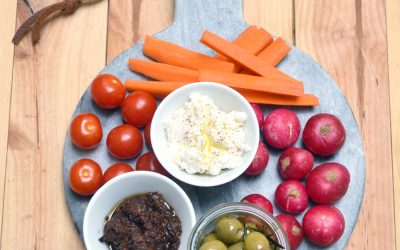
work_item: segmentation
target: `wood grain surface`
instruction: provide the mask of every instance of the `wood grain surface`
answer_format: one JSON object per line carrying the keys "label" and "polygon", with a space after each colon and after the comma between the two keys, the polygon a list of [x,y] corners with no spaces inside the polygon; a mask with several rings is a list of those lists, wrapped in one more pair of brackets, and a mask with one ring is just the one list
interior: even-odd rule
{"label": "wood grain surface", "polygon": [[[385,14],[385,1],[333,1],[303,0],[296,2],[296,45],[318,61],[333,77],[338,83],[344,92],[353,110],[363,137],[367,171],[365,196],[358,222],[348,246],[349,249],[380,249],[390,249],[394,247],[394,226],[393,193],[391,192],[393,185],[391,159],[390,132],[389,88],[388,77]],[[378,232],[385,232],[380,236],[380,240],[372,240]]]}
{"label": "wood grain surface", "polygon": [[393,165],[394,196],[395,200],[396,238],[397,247],[400,245],[400,197],[399,193],[400,189],[400,98],[398,98],[400,91],[400,37],[399,33],[400,21],[400,1],[396,0],[387,0],[386,3],[387,28],[388,50],[389,73],[390,91],[391,124],[392,151]]}
{"label": "wood grain surface", "polygon": [[244,3],[244,17],[246,21],[250,24],[255,24],[263,27],[276,36],[280,36],[287,41],[293,43],[295,38],[294,19],[294,1],[292,0],[245,0]]}
{"label": "wood grain surface", "polygon": [[[32,47],[29,36],[15,49],[10,42],[15,27],[37,10],[55,0],[18,0],[18,9],[16,0],[0,0],[0,58],[1,62],[0,73],[5,81],[0,86],[0,207],[2,215],[1,249],[84,249],[73,224],[64,199],[61,168],[62,148],[70,117],[82,93],[99,70],[115,56],[146,35],[159,31],[173,22],[174,0],[130,1],[112,0],[79,9],[73,16],[63,17],[45,26],[40,45]],[[331,1],[309,0],[244,0],[244,16],[249,23],[259,25],[295,44],[318,61],[337,81],[347,97],[353,110],[363,136],[367,167],[366,193],[358,223],[348,245],[347,249],[395,249],[395,211],[400,213],[400,161],[399,157],[400,141],[400,101],[396,94],[400,93],[400,35],[398,31],[400,4],[397,0],[353,0]],[[400,225],[400,216],[396,216],[398,225]],[[397,238],[400,243],[399,232]]]}
{"label": "wood grain surface", "polygon": [[[2,77],[3,81],[0,85],[0,215],[3,209],[5,180],[7,156],[7,143],[9,123],[10,100],[12,85],[13,65],[14,47],[10,39],[15,31],[16,9],[16,1],[0,0],[0,22],[0,74]],[[2,224],[2,216],[0,216],[0,224]],[[1,229],[0,231],[0,241],[1,239]],[[8,24],[6,25],[1,25],[2,24]]]}
{"label": "wood grain surface", "polygon": [[[79,249],[83,247],[71,221],[63,193],[61,163],[64,139],[70,118],[77,102],[92,78],[105,65],[107,14],[108,6],[106,1],[99,4],[79,9],[73,16],[58,19],[48,24],[44,30],[40,44],[32,48],[29,37],[15,48],[10,117],[10,124],[8,136],[8,145],[5,192],[2,230],[1,249]],[[17,25],[31,15],[31,10],[35,11],[53,2],[49,0],[18,1]]]}
{"label": "wood grain surface", "polygon": [[173,0],[168,0],[146,1],[142,0],[122,1],[111,0],[110,3],[108,28],[107,59],[109,63],[112,59],[123,51],[131,47],[134,43],[148,35],[158,32],[172,24],[174,15],[174,4]]}

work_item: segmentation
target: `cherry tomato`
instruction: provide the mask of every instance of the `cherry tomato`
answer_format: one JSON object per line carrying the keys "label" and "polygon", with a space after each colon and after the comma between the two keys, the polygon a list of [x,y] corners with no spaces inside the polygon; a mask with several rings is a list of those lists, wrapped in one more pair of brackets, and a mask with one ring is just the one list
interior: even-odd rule
{"label": "cherry tomato", "polygon": [[144,154],[137,160],[136,165],[136,170],[139,171],[150,171],[155,172],[161,174],[165,176],[169,176],[168,172],[167,172],[158,160],[153,152],[148,152]]}
{"label": "cherry tomato", "polygon": [[106,109],[112,109],[120,106],[123,102],[125,98],[126,91],[119,79],[112,75],[108,74],[101,74],[94,79],[91,85],[91,90],[90,88],[92,98],[95,103],[100,107]]}
{"label": "cherry tomato", "polygon": [[91,113],[81,113],[75,117],[71,123],[70,128],[70,137],[73,144],[78,147],[82,149],[90,149],[96,147],[101,141],[103,134],[101,122],[97,116]]}
{"label": "cherry tomato", "polygon": [[126,122],[137,127],[142,127],[148,124],[151,120],[157,108],[157,104],[155,98],[146,92],[142,91],[136,91],[126,97],[123,103],[121,112],[123,117]]}
{"label": "cherry tomato", "polygon": [[75,193],[86,196],[93,194],[102,186],[103,182],[103,176],[102,171],[99,165],[94,161],[90,159],[82,159],[75,162],[71,168],[69,172],[69,183],[70,187]]}
{"label": "cherry tomato", "polygon": [[136,155],[140,153],[143,147],[143,139],[140,131],[135,127],[131,125],[127,124],[123,124],[112,129],[108,135],[106,143],[109,153],[115,157],[119,159],[127,159],[135,157]]}
{"label": "cherry tomato", "polygon": [[129,165],[125,163],[116,163],[112,165],[104,172],[104,183],[108,182],[108,181],[117,176],[122,174],[134,171],[132,167]]}
{"label": "cherry tomato", "polygon": [[151,122],[147,124],[145,128],[144,133],[145,142],[147,146],[147,147],[152,148],[151,140],[150,136],[151,126]]}

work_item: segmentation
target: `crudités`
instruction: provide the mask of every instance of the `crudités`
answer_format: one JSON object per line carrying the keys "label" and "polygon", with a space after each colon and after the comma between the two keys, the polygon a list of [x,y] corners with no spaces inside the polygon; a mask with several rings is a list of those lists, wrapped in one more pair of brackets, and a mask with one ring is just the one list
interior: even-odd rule
{"label": "crudit\u00e9s", "polygon": [[196,93],[192,93],[188,102],[184,103],[182,107],[175,111],[169,119],[165,123],[165,127],[167,138],[169,152],[174,162],[190,174],[199,174],[218,175],[222,170],[236,168],[242,163],[242,155],[250,149],[245,140],[245,132],[243,127],[247,119],[247,115],[243,112],[232,111],[227,113],[219,109],[219,108],[210,97]]}

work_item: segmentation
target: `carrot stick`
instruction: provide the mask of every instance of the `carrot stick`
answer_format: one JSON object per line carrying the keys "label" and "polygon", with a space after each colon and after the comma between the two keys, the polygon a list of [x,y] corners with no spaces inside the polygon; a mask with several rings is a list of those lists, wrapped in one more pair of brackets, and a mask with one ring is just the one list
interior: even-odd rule
{"label": "carrot stick", "polygon": [[[261,59],[268,65],[275,66],[287,55],[290,50],[290,47],[284,42],[282,38],[279,37],[271,44],[257,55],[257,57]],[[251,74],[251,72],[245,69],[240,72],[243,74]]]}
{"label": "carrot stick", "polygon": [[200,41],[207,46],[216,51],[222,54],[241,66],[246,69],[259,75],[264,76],[271,76],[292,79],[292,78],[280,71],[271,66],[265,64],[262,59],[256,57],[256,56],[249,54],[243,49],[216,35],[208,31],[205,31]]}
{"label": "carrot stick", "polygon": [[[254,25],[250,26],[237,37],[232,43],[240,47],[250,54],[255,55],[259,53],[269,45],[273,42],[273,37],[264,29]],[[217,59],[231,61],[231,60],[220,54],[218,54],[214,57]],[[241,69],[241,67],[235,63],[234,72],[239,72]]]}
{"label": "carrot stick", "polygon": [[261,59],[269,65],[275,66],[288,54],[291,49],[281,37],[279,37],[272,43],[257,55],[257,57]]}
{"label": "carrot stick", "polygon": [[[252,38],[256,36],[256,34],[258,31],[258,27],[255,25],[251,25],[243,31],[232,43],[244,49],[247,49],[240,45],[243,43],[247,43],[248,40],[252,40]],[[222,60],[230,60],[218,52],[215,56],[215,58]],[[256,54],[260,52],[260,51],[256,53],[253,54]]]}
{"label": "carrot stick", "polygon": [[185,85],[189,83],[187,82],[162,82],[156,81],[134,80],[126,80],[125,83],[125,88],[129,91],[136,91],[138,90],[145,91],[153,95],[154,97],[159,98],[163,98],[176,89]]}
{"label": "carrot stick", "polygon": [[198,71],[183,68],[176,66],[155,62],[145,60],[137,59],[129,59],[129,66],[132,71],[142,74],[150,78],[162,81],[185,81],[192,82],[197,81],[198,77]]}
{"label": "carrot stick", "polygon": [[193,69],[197,70],[201,68],[218,69],[222,71],[233,72],[234,65],[233,63],[221,60],[202,54],[192,51],[172,43],[155,38],[150,36],[146,36],[144,43],[143,52],[146,56],[150,57],[156,61],[185,68]]}
{"label": "carrot stick", "polygon": [[280,105],[293,106],[319,106],[319,100],[316,96],[309,94],[304,94],[300,96],[296,97],[282,95],[263,93],[252,91],[241,90],[240,92],[248,101],[252,103],[263,104]]}
{"label": "carrot stick", "polygon": [[263,92],[271,93],[294,96],[300,96],[304,94],[304,87],[302,82],[294,80],[278,78],[270,76],[266,77],[254,76],[243,74],[224,72],[213,70],[208,70],[204,69],[199,71],[198,81],[211,81],[221,83],[233,88],[240,90],[247,90]]}
{"label": "carrot stick", "polygon": [[[317,97],[313,95],[307,94],[297,97],[288,96],[273,94],[263,93],[255,91],[239,90],[238,92],[242,94],[248,101],[252,103],[265,104],[277,105],[298,106],[319,106],[319,101]],[[158,98],[163,98],[178,88],[188,84],[188,82],[162,82],[154,81],[132,80],[128,80],[125,82],[125,86],[128,91],[134,91],[138,90],[145,91],[149,93]]]}
{"label": "carrot stick", "polygon": [[126,80],[125,83],[125,88],[129,91],[133,91],[140,90],[145,91],[149,93],[153,96],[157,98],[163,98],[176,89],[188,84],[188,82],[161,82],[153,81],[133,80]]}

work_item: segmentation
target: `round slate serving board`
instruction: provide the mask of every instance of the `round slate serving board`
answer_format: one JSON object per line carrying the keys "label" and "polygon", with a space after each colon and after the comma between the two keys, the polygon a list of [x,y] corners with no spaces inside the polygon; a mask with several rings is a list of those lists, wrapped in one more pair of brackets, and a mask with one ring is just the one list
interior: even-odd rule
{"label": "round slate serving board", "polygon": [[[345,126],[347,135],[346,142],[340,151],[333,156],[326,158],[316,158],[315,165],[333,161],[341,163],[347,167],[351,175],[350,187],[347,193],[341,200],[334,204],[344,215],[346,223],[345,231],[341,239],[328,249],[342,249],[348,240],[356,223],[363,197],[365,181],[365,164],[362,143],[355,119],[348,103],[335,81],[322,69],[320,65],[294,46],[287,57],[279,64],[278,68],[293,77],[305,83],[305,92],[317,95],[321,103],[320,107],[308,108],[292,108],[298,115],[303,129],[308,118],[317,113],[324,112],[330,113],[339,117]],[[209,55],[215,54],[199,42],[201,35],[205,29],[216,33],[227,39],[232,40],[240,34],[248,25],[243,19],[242,10],[242,0],[175,0],[175,21],[171,26],[154,36]],[[108,154],[105,144],[106,136],[113,127],[123,123],[119,110],[102,110],[93,103],[90,96],[90,92],[86,90],[77,106],[74,115],[83,112],[93,112],[101,119],[105,136],[98,148],[87,151],[80,150],[73,146],[68,133],[64,148],[63,169],[65,192],[71,214],[78,231],[82,235],[83,216],[90,197],[78,196],[71,191],[68,185],[68,172],[72,164],[77,160],[83,158],[90,158],[98,162],[104,170],[117,160]],[[242,176],[227,184],[218,187],[202,188],[191,186],[175,180],[188,194],[193,204],[198,218],[209,209],[223,202],[236,201],[251,193],[260,193],[273,200],[275,188],[282,181],[277,170],[277,162],[280,152],[269,147],[270,153],[270,159],[267,169],[260,175],[256,177]],[[142,53],[143,42],[139,42],[118,56],[99,73],[114,73],[122,82],[128,79],[144,79],[143,77],[131,72],[128,67],[128,59],[133,57],[138,58],[146,58]],[[304,240],[299,249],[318,249],[320,248]],[[277,107],[269,106],[262,106],[266,114]],[[136,159],[125,161],[135,167]],[[295,145],[302,147],[301,138]],[[274,207],[275,214],[281,213],[278,208]],[[300,223],[304,214],[297,216]]]}

